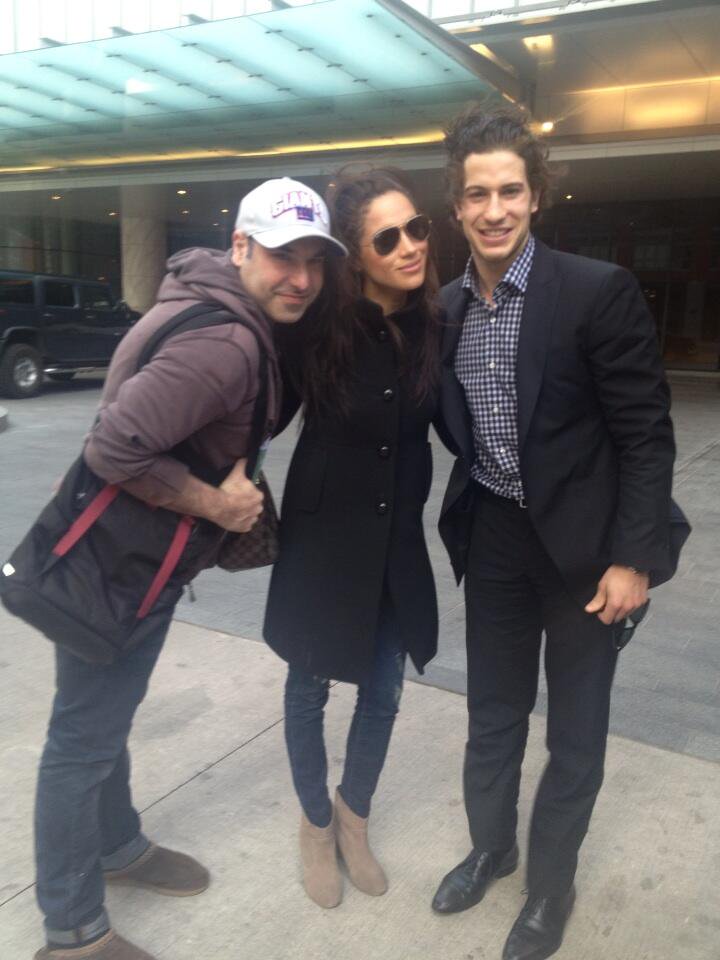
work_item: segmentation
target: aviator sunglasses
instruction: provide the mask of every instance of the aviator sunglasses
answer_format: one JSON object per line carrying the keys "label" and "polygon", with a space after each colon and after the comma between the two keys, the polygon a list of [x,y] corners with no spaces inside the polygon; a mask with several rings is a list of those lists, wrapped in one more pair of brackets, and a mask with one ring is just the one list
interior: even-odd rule
{"label": "aviator sunglasses", "polygon": [[419,242],[427,240],[430,234],[431,220],[423,214],[417,214],[400,226],[393,226],[378,231],[372,238],[371,243],[376,253],[380,256],[387,256],[395,249],[400,241],[403,230],[409,238]]}

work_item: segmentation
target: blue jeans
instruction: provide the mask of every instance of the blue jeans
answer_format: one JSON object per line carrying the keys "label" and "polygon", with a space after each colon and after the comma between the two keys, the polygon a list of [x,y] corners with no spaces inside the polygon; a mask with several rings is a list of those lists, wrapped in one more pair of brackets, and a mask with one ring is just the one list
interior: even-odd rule
{"label": "blue jeans", "polygon": [[[367,683],[358,687],[356,705],[348,736],[343,776],[339,788],[342,798],[358,816],[365,818],[369,815],[371,801],[384,764],[402,692],[405,656],[388,626],[380,624],[372,673]],[[316,826],[328,826],[332,816],[332,807],[327,784],[328,767],[323,731],[324,709],[328,699],[330,681],[290,666],[285,689],[285,734],[294,786],[306,817]]]}
{"label": "blue jeans", "polygon": [[152,624],[146,621],[149,637],[110,666],[88,664],[58,646],[57,650],[56,693],[39,771],[35,817],[37,880],[37,899],[45,917],[47,939],[54,943],[71,945],[96,938],[110,926],[104,907],[103,869],[122,869],[143,853],[149,843],[140,831],[140,819],[132,803],[129,783],[130,763],[127,742],[135,712],[145,695],[149,679],[163,645],[170,621],[166,611]]}

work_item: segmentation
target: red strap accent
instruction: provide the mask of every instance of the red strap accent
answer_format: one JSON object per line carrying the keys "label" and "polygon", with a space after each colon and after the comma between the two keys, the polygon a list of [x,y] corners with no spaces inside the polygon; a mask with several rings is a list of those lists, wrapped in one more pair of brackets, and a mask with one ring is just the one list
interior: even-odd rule
{"label": "red strap accent", "polygon": [[180,519],[172,541],[157,573],[136,615],[136,619],[142,619],[149,613],[174,570],[185,548],[194,522],[194,518],[186,515]]}
{"label": "red strap accent", "polygon": [[55,555],[61,557],[67,553],[97,520],[119,493],[119,487],[115,485],[106,485],[82,512],[55,546],[51,552]]}

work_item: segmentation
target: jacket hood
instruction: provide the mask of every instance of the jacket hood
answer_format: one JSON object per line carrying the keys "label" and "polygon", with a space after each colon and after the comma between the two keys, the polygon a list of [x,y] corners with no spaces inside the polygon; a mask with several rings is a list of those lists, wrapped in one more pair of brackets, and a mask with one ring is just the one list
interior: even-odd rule
{"label": "jacket hood", "polygon": [[273,333],[273,323],[247,293],[243,287],[237,267],[231,262],[230,251],[194,247],[182,250],[171,256],[167,262],[168,272],[161,283],[158,293],[158,301],[165,303],[193,300],[202,303],[220,304],[235,314],[252,317],[271,340]]}

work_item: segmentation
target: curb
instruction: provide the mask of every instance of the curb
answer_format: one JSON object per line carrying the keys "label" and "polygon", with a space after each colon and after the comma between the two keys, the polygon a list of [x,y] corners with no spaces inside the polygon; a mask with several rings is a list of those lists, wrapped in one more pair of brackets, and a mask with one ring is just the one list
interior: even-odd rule
{"label": "curb", "polygon": [[4,431],[8,424],[8,414],[6,409],[0,406],[0,433]]}

